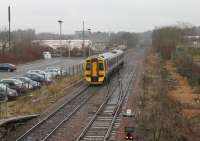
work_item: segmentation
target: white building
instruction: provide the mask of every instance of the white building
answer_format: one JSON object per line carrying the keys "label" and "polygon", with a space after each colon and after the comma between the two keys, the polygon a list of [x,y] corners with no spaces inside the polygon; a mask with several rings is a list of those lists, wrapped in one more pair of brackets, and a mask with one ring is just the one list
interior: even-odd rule
{"label": "white building", "polygon": [[40,45],[47,46],[53,49],[64,48],[70,48],[72,51],[74,48],[81,49],[84,47],[87,48],[90,48],[94,50],[96,49],[94,48],[92,42],[89,40],[84,40],[86,41],[80,40],[60,40],[62,41],[58,40],[36,40],[32,42],[35,43],[39,43]]}

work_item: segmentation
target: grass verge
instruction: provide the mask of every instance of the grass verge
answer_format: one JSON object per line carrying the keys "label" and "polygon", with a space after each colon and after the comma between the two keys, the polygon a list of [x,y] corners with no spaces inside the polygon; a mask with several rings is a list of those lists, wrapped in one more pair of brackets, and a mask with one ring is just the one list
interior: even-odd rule
{"label": "grass verge", "polygon": [[1,107],[0,111],[1,115],[1,118],[5,118],[24,115],[34,114],[43,112],[45,110],[51,105],[60,99],[68,94],[66,91],[61,91],[65,88],[76,82],[81,79],[81,76],[79,75],[75,75],[77,76],[68,76],[64,78],[55,81],[55,82],[48,86],[44,86],[40,89],[29,93],[19,97],[14,101],[12,101],[5,103],[1,103],[0,107]]}

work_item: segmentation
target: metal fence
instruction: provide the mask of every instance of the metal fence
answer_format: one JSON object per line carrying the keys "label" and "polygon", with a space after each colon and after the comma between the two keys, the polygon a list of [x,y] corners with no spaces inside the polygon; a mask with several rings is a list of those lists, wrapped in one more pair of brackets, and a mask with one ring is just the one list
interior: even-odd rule
{"label": "metal fence", "polygon": [[83,64],[81,63],[79,64],[75,64],[71,66],[66,67],[65,72],[67,72],[63,75],[75,75],[79,74],[83,72]]}

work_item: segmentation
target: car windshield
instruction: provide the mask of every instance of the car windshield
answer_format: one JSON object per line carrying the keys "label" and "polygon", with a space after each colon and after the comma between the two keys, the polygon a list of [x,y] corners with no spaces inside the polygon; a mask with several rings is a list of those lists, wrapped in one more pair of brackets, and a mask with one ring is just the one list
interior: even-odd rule
{"label": "car windshield", "polygon": [[0,89],[5,90],[6,90],[7,87],[5,86],[7,85],[1,84],[0,85]]}
{"label": "car windshield", "polygon": [[20,81],[14,81],[14,84],[18,85],[22,85],[22,82]]}
{"label": "car windshield", "polygon": [[30,79],[26,77],[22,77],[19,79],[26,81],[26,82],[30,81]]}

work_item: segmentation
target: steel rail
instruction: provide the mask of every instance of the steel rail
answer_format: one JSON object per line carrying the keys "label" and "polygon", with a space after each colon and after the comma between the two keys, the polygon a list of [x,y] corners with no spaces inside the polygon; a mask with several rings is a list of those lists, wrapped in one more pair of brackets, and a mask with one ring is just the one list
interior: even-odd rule
{"label": "steel rail", "polygon": [[125,97],[126,99],[127,94],[129,91],[130,85],[134,77],[134,72],[132,72],[132,74],[130,76],[131,78],[128,84],[128,85],[125,90],[125,93],[124,93],[122,98],[120,102],[118,103],[117,108],[117,109],[113,118],[111,124],[104,137],[104,141],[108,140],[110,136],[112,130],[114,126],[116,120],[119,112],[121,108],[121,107],[123,104]]}
{"label": "steel rail", "polygon": [[20,141],[25,140],[23,139],[29,135],[40,126],[45,122],[55,115],[57,113],[64,107],[68,104],[75,99],[89,88],[89,85],[87,85],[87,86],[77,92],[74,92],[74,96],[70,99],[57,108],[57,109],[50,114],[40,121],[35,125],[32,127],[21,136],[15,141]]}
{"label": "steel rail", "polygon": [[[127,87],[126,87],[123,95],[121,99],[117,104],[116,102],[116,110],[114,110],[114,115],[110,125],[107,130],[105,135],[104,136],[104,141],[106,141],[109,137],[113,127],[118,115],[118,113],[121,107],[128,92],[128,90],[132,81],[135,72],[133,71],[132,70],[130,75],[128,75],[128,78],[131,78],[129,79]],[[116,89],[114,87],[114,90],[112,92],[101,105],[96,112],[95,115],[94,115],[86,126],[81,133],[76,139],[76,141],[78,141],[82,140],[90,128],[97,118],[98,116],[107,104],[109,100],[114,93]],[[124,79],[126,79],[125,77]]]}
{"label": "steel rail", "polygon": [[49,139],[62,124],[63,126],[63,122],[64,123],[70,119],[74,114],[76,114],[77,111],[81,108],[82,108],[82,106],[94,95],[90,95],[89,97],[82,102],[81,101],[80,105],[77,105],[75,109],[71,112],[70,113],[69,115],[64,118],[64,120],[63,120],[53,129],[51,133],[50,133],[43,139],[41,140],[44,141],[45,141]]}
{"label": "steel rail", "polygon": [[98,115],[105,106],[111,97],[114,93],[114,91],[118,90],[116,89],[117,87],[118,86],[114,87],[114,89],[113,89],[111,94],[108,95],[103,103],[102,103],[98,109],[95,114],[87,125],[83,130],[79,136],[76,140],[76,141],[80,141],[90,127],[93,123],[97,117]]}

